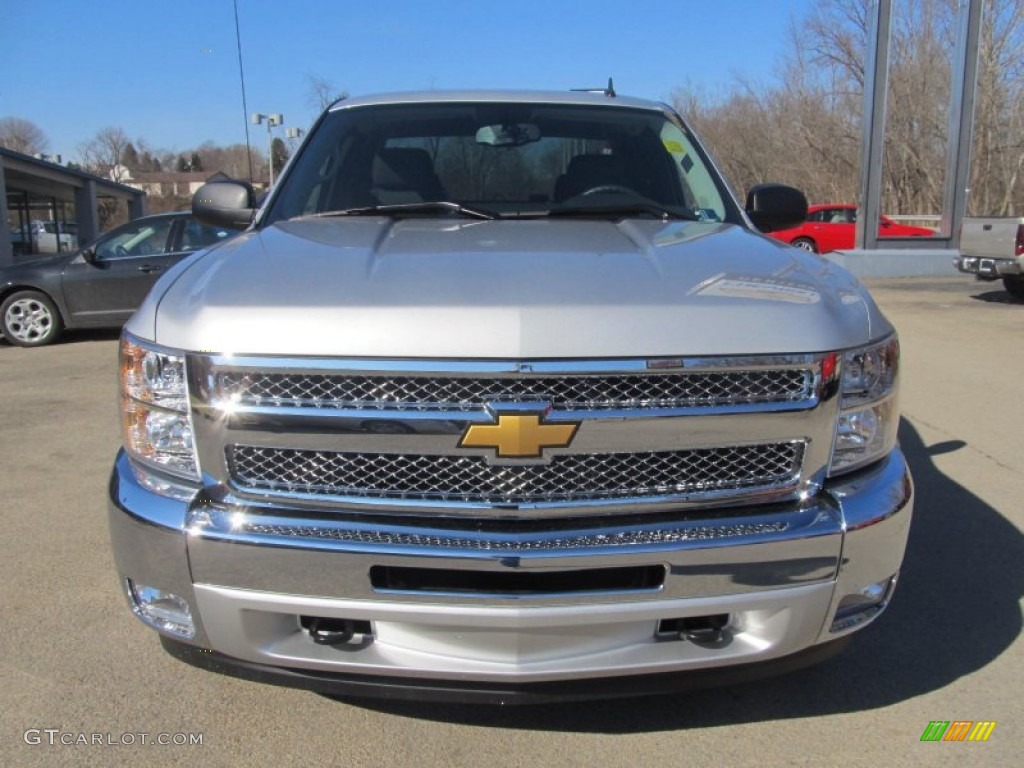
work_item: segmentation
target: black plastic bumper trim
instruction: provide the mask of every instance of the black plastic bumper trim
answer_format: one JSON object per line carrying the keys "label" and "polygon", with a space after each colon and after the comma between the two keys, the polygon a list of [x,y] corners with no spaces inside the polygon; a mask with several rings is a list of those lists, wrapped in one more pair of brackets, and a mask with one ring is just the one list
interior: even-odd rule
{"label": "black plastic bumper trim", "polygon": [[511,596],[584,593],[589,592],[631,592],[654,591],[664,586],[667,569],[662,565],[591,568],[567,571],[518,571],[510,572],[476,571],[376,565],[370,568],[371,587],[380,591],[441,593],[466,593]]}
{"label": "black plastic bumper trim", "polygon": [[827,660],[843,650],[850,640],[849,636],[816,645],[791,655],[766,661],[681,672],[539,682],[518,684],[471,680],[441,680],[327,673],[314,670],[268,666],[238,659],[161,635],[161,641],[165,650],[177,659],[203,669],[252,681],[307,690],[331,696],[356,699],[363,698],[428,702],[469,703],[500,705],[528,705],[645,696],[732,685],[786,673]]}

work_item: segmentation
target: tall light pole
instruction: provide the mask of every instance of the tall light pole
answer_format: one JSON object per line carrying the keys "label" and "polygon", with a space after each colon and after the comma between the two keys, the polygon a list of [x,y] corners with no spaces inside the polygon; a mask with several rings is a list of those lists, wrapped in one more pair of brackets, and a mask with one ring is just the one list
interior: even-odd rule
{"label": "tall light pole", "polygon": [[[247,108],[246,94],[242,54],[240,30],[237,0],[234,0],[234,18],[236,30],[236,42],[240,77],[243,114],[243,121],[248,113]],[[249,132],[248,123],[243,123],[245,127],[246,146],[249,172],[249,180],[251,184],[254,180],[253,175],[252,155]]]}
{"label": "tall light pole", "polygon": [[272,133],[271,132],[272,128],[282,125],[284,121],[283,115],[279,113],[267,114],[257,113],[253,113],[251,119],[253,124],[260,124],[266,121],[268,136],[268,155],[269,177],[269,186],[272,187],[274,181]]}

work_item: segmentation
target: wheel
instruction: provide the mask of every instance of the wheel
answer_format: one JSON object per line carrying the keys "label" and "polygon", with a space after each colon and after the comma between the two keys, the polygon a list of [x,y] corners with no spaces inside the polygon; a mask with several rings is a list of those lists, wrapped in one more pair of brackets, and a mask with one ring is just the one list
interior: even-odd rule
{"label": "wheel", "polygon": [[790,242],[793,246],[812,253],[817,253],[818,249],[813,240],[806,238],[798,238]]}
{"label": "wheel", "polygon": [[18,346],[27,347],[41,346],[51,343],[60,335],[63,325],[59,312],[50,298],[41,292],[30,290],[13,292],[0,306],[0,328],[7,341]]}
{"label": "wheel", "polygon": [[1006,291],[1014,298],[1018,300],[1024,300],[1024,277],[1014,276],[1008,276],[1003,278],[1003,283]]}

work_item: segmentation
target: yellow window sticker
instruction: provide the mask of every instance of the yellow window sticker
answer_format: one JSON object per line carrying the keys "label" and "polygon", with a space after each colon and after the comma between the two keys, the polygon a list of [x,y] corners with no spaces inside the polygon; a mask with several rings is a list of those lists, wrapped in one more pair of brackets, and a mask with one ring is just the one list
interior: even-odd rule
{"label": "yellow window sticker", "polygon": [[681,143],[675,140],[665,139],[663,143],[667,150],[672,153],[677,153],[681,154],[685,151]]}

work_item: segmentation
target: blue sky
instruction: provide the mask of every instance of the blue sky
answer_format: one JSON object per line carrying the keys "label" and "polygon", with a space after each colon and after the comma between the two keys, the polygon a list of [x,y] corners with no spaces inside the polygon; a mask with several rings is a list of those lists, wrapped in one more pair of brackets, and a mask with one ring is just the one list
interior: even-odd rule
{"label": "blue sky", "polygon": [[[309,76],[322,77],[354,95],[397,90],[467,88],[566,88],[603,85],[611,74],[620,93],[668,101],[675,87],[691,84],[712,95],[725,91],[739,77],[755,82],[772,83],[790,41],[790,22],[806,15],[812,0],[737,0],[656,2],[641,0],[569,2],[565,0],[453,0],[361,2],[306,0],[238,0],[249,112],[283,112],[286,125],[306,127],[316,115],[309,103]],[[0,5],[0,115],[31,119],[48,134],[51,150],[72,160],[79,145],[105,126],[116,126],[160,149],[183,150],[209,140],[222,144],[245,142],[232,0],[1,0]],[[264,127],[251,132],[259,146],[267,139]]]}

